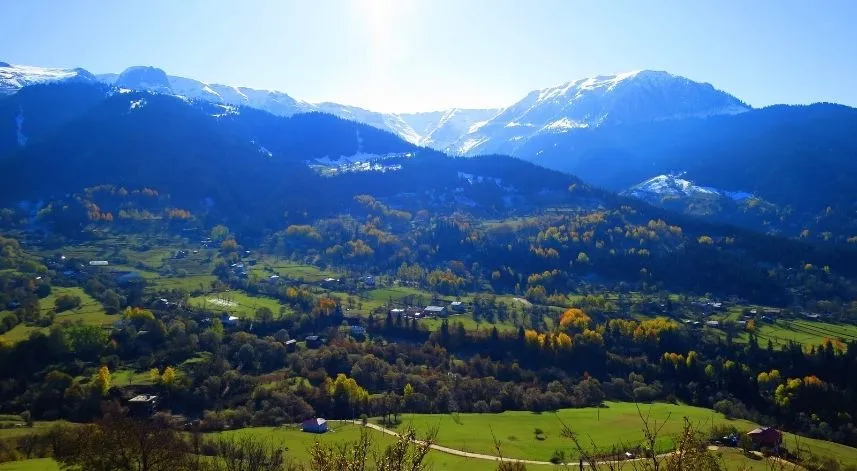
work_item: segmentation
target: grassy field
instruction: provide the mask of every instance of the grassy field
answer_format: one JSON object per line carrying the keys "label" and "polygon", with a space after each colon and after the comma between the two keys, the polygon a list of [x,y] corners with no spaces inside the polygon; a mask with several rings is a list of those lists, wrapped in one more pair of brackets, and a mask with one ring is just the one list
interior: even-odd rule
{"label": "grassy field", "polygon": [[197,275],[190,275],[183,277],[159,277],[152,281],[150,285],[154,290],[169,290],[176,289],[189,291],[198,290],[205,292],[211,290],[211,283],[217,279],[214,275],[206,274],[199,274]]}
{"label": "grassy field", "polygon": [[282,306],[279,301],[273,298],[256,296],[251,296],[241,291],[234,291],[207,294],[195,297],[189,299],[189,305],[195,307],[204,309],[213,312],[224,312],[241,317],[249,318],[255,316],[256,310],[262,307],[267,307],[273,312],[275,317],[279,315],[279,309]]}
{"label": "grassy field", "polygon": [[[412,424],[418,430],[426,430],[437,426],[439,444],[462,450],[481,453],[494,453],[494,437],[501,441],[505,455],[510,457],[545,461],[549,460],[555,450],[561,449],[571,453],[572,443],[562,436],[562,423],[566,424],[581,435],[584,443],[589,445],[590,439],[603,448],[609,449],[615,445],[637,446],[642,440],[641,422],[634,403],[607,403],[607,408],[564,409],[554,413],[536,413],[521,411],[511,411],[498,414],[458,414],[458,422],[453,416],[437,414],[417,415],[406,414],[402,416],[403,424]],[[644,415],[649,413],[652,423],[663,424],[662,437],[658,443],[660,451],[667,451],[673,447],[672,436],[681,430],[685,416],[700,428],[707,429],[714,423],[731,423],[740,429],[751,429],[754,424],[744,421],[730,421],[711,410],[686,406],[659,403],[639,406]],[[535,429],[541,429],[543,433],[537,437]]]}
{"label": "grassy field", "polygon": [[[623,444],[632,446],[640,444],[642,438],[641,423],[634,403],[607,403],[607,408],[564,409],[554,413],[537,413],[514,411],[497,414],[459,414],[456,421],[452,415],[402,415],[403,425],[411,424],[418,430],[426,430],[432,427],[438,427],[438,444],[466,451],[489,454],[494,453],[494,437],[501,441],[505,456],[524,459],[549,460],[555,450],[565,450],[567,455],[574,456],[571,442],[561,434],[563,422],[581,436],[583,443],[588,444],[594,441],[599,447],[608,449],[615,445]],[[756,424],[741,420],[730,420],[712,410],[689,406],[658,403],[640,406],[644,415],[649,414],[651,421],[663,426],[658,446],[661,451],[667,451],[673,447],[673,437],[681,428],[685,416],[697,427],[706,432],[714,424],[731,424],[741,431],[753,429]],[[857,449],[829,442],[809,439],[800,437],[799,441],[803,447],[818,455],[832,456],[844,463],[857,464]],[[797,438],[791,434],[785,434],[786,446],[794,448]],[[534,431],[538,428],[544,433],[537,438]]]}
{"label": "grassy field", "polygon": [[67,422],[61,421],[35,421],[32,427],[21,426],[24,422],[18,415],[2,415],[0,418],[0,439],[4,439],[15,438],[28,435],[34,433],[40,433],[45,432],[57,425],[67,424]]}
{"label": "grassy field", "polygon": [[[309,459],[309,450],[315,441],[319,440],[323,443],[339,444],[356,440],[360,433],[360,427],[356,425],[330,423],[331,431],[325,434],[319,435],[305,433],[295,426],[274,428],[270,427],[249,428],[232,431],[221,432],[228,435],[243,435],[250,434],[263,439],[269,439],[280,445],[288,446],[288,456],[295,461],[303,463]],[[496,470],[496,463],[490,461],[464,458],[433,451],[428,454],[428,459],[434,471],[445,470],[491,471]],[[383,447],[392,443],[394,438],[378,432],[371,432],[376,447]]]}
{"label": "grassy field", "polygon": [[152,383],[148,371],[143,372],[139,372],[128,369],[121,369],[111,373],[112,384],[118,387],[132,385],[147,385]]}
{"label": "grassy field", "polygon": [[[81,305],[77,308],[57,313],[53,323],[81,321],[91,325],[111,325],[120,315],[109,315],[105,313],[100,303],[84,292],[82,288],[76,287],[54,287],[50,295],[39,300],[41,311],[43,315],[54,309],[54,302],[58,296],[65,294],[81,297]],[[17,342],[28,338],[31,333],[40,329],[46,332],[46,328],[19,324],[0,337],[12,342]]]}
{"label": "grassy field", "polygon": [[302,280],[308,283],[315,283],[331,277],[336,278],[342,276],[334,271],[327,270],[323,270],[315,266],[295,263],[285,260],[278,260],[273,257],[264,257],[259,259],[257,264],[251,271],[251,273],[256,273],[260,276],[270,276],[270,273],[264,270],[264,268],[269,268],[282,277],[295,280]]}
{"label": "grassy field", "polygon": [[[846,343],[857,340],[857,325],[841,324],[800,319],[784,319],[778,320],[771,324],[759,322],[756,324],[760,346],[764,348],[770,339],[776,349],[781,349],[793,341],[805,345],[821,345],[826,338],[839,339]],[[747,333],[743,333],[734,339],[738,342],[746,343],[749,337]]]}
{"label": "grassy field", "polygon": [[39,459],[34,459],[10,462],[0,463],[0,471],[60,471],[60,467],[53,459],[47,458],[41,458]]}

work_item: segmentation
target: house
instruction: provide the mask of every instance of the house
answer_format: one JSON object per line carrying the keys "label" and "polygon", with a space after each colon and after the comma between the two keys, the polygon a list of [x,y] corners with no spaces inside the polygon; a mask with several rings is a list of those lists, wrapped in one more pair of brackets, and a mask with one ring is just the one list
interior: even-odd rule
{"label": "house", "polygon": [[312,418],[310,419],[304,420],[301,424],[302,431],[310,433],[326,433],[328,430],[327,421],[322,418]]}
{"label": "house", "polygon": [[423,311],[423,315],[427,316],[444,317],[447,315],[447,311],[446,307],[440,306],[436,306],[432,305],[424,308]]}
{"label": "house", "polygon": [[224,326],[232,326],[236,325],[240,318],[236,316],[228,315],[224,315],[221,317],[221,321]]}
{"label": "house", "polygon": [[374,276],[369,275],[364,277],[360,279],[364,284],[368,286],[373,287],[376,285],[376,280]]}
{"label": "house", "polygon": [[463,302],[459,301],[455,301],[451,303],[450,302],[449,309],[450,311],[456,313],[464,313],[465,311],[465,306]]}
{"label": "house", "polygon": [[335,278],[329,277],[328,277],[321,282],[322,287],[330,289],[336,286],[340,283],[340,280]]}
{"label": "house", "polygon": [[720,326],[720,322],[716,320],[710,320],[705,322],[705,325],[709,327],[713,327],[716,328]]}
{"label": "house", "polygon": [[400,315],[404,315],[405,313],[405,309],[399,308],[392,308],[394,309],[390,309],[389,314],[394,318]]}
{"label": "house", "polygon": [[293,352],[296,350],[297,344],[297,340],[295,339],[290,339],[284,343],[287,352]]}
{"label": "house", "polygon": [[307,348],[315,349],[320,348],[323,344],[323,340],[318,336],[316,335],[306,336],[305,341]]}
{"label": "house", "polygon": [[782,442],[782,433],[778,430],[772,427],[759,427],[747,433],[747,435],[757,446],[761,447],[777,449]]}
{"label": "house", "polygon": [[93,261],[89,261],[89,265],[92,266],[106,266],[109,264],[108,261],[102,260],[91,260]]}
{"label": "house", "polygon": [[152,416],[157,412],[157,408],[159,401],[159,397],[154,395],[138,395],[128,400],[129,411],[132,416],[144,418]]}

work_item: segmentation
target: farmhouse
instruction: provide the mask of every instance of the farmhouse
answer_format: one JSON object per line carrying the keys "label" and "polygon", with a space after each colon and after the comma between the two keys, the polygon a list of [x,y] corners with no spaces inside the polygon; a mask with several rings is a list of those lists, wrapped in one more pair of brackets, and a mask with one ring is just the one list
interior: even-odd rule
{"label": "farmhouse", "polygon": [[465,312],[465,307],[463,302],[459,301],[455,301],[451,303],[450,302],[449,309],[450,311],[456,313],[461,313]]}
{"label": "farmhouse", "polygon": [[139,395],[132,398],[128,401],[129,411],[132,416],[144,418],[154,415],[157,410],[157,406],[159,401],[159,397],[154,395]]}
{"label": "farmhouse", "polygon": [[290,339],[284,343],[287,352],[294,352],[296,348],[297,344],[297,340],[295,339]]}
{"label": "farmhouse", "polygon": [[328,288],[329,289],[339,285],[340,281],[339,279],[328,277],[321,282],[322,287]]}
{"label": "farmhouse", "polygon": [[423,311],[423,315],[428,316],[444,317],[448,314],[446,307],[440,306],[436,306],[432,305],[424,308]]}
{"label": "farmhouse", "polygon": [[303,421],[301,425],[302,431],[310,433],[324,433],[328,431],[327,421],[322,418],[312,418]]}
{"label": "farmhouse", "polygon": [[747,433],[747,434],[755,444],[761,447],[772,448],[777,449],[782,442],[782,433],[778,430],[772,427],[759,427]]}

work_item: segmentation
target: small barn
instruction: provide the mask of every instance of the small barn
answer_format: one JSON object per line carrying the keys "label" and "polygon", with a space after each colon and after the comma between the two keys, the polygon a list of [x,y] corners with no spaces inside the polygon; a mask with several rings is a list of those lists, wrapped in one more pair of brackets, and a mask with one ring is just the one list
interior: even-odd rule
{"label": "small barn", "polygon": [[303,432],[314,433],[326,433],[328,429],[327,421],[322,418],[312,418],[303,421],[301,425]]}
{"label": "small barn", "polygon": [[455,301],[449,304],[449,310],[455,313],[464,313],[465,311],[465,307],[463,302],[459,301]]}
{"label": "small barn", "polygon": [[747,433],[753,443],[760,447],[777,449],[782,442],[782,433],[778,430],[772,427],[759,427]]}
{"label": "small barn", "polygon": [[130,414],[135,417],[144,418],[150,417],[156,413],[159,401],[159,397],[154,395],[139,395],[132,398],[128,401],[128,405]]}
{"label": "small barn", "polygon": [[446,307],[440,306],[436,306],[432,305],[424,308],[423,315],[431,317],[444,317],[447,315],[447,311]]}

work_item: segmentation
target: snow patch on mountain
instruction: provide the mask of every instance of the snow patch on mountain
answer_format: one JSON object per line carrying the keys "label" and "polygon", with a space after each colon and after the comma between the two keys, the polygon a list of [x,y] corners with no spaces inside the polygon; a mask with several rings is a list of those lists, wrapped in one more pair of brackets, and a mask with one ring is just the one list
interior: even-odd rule
{"label": "snow patch on mountain", "polygon": [[576,129],[585,128],[589,127],[588,123],[582,123],[573,121],[567,118],[563,117],[546,125],[542,130],[562,131],[570,129]]}
{"label": "snow patch on mountain", "polygon": [[238,115],[239,112],[237,107],[231,105],[217,104],[216,107],[218,107],[221,111],[217,113],[212,114],[211,116],[217,118],[233,115]]}
{"label": "snow patch on mountain", "polygon": [[21,65],[14,65],[4,62],[0,62],[0,95],[5,94],[11,94],[26,86],[38,84],[69,80],[94,81],[96,80],[94,76],[86,70],[78,68],[71,69],[55,68],[49,68]]}
{"label": "snow patch on mountain", "polygon": [[129,111],[132,111],[136,109],[142,109],[147,103],[144,97],[136,100],[132,100],[129,104]]}
{"label": "snow patch on mountain", "polygon": [[633,186],[621,194],[632,196],[650,202],[657,202],[666,197],[691,198],[701,197],[728,198],[734,201],[740,201],[753,197],[752,193],[741,191],[727,191],[709,187],[696,185],[689,180],[682,178],[682,174],[672,174],[668,175],[659,175]]}

